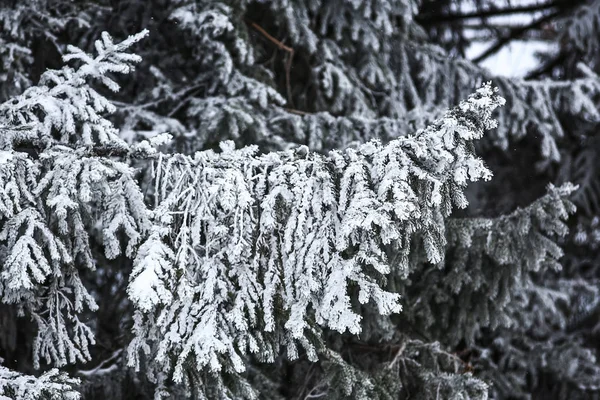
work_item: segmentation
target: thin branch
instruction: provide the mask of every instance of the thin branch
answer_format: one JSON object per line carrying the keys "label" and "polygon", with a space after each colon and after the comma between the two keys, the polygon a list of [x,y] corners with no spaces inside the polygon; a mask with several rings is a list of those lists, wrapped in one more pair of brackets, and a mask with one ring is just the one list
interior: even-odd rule
{"label": "thin branch", "polygon": [[[113,104],[118,106],[121,110],[136,109],[144,109],[153,107],[166,102],[176,100],[179,98],[185,98],[181,101],[184,101],[192,95],[196,93],[206,85],[205,83],[201,83],[188,87],[187,87],[175,93],[170,94],[165,97],[151,102],[140,104],[128,103],[112,100],[111,101]],[[168,115],[168,117],[172,115],[173,111]]]}
{"label": "thin branch", "polygon": [[272,36],[256,23],[254,22],[249,21],[250,25],[259,32],[280,49],[289,52],[293,53],[294,51],[292,48],[287,46],[277,39]]}
{"label": "thin branch", "polygon": [[284,108],[284,110],[290,113],[295,114],[302,116],[311,115],[311,113],[303,111],[290,108]]}
{"label": "thin branch", "polygon": [[251,21],[247,21],[250,25],[272,43],[276,45],[279,49],[287,52],[288,56],[285,65],[286,87],[288,102],[293,108],[294,106],[291,93],[291,84],[290,73],[292,65],[294,54],[294,49],[284,44],[279,40],[274,37],[267,32],[260,26],[256,23]]}
{"label": "thin branch", "polygon": [[482,18],[519,13],[535,12],[558,7],[568,4],[566,1],[556,1],[539,4],[534,4],[523,6],[518,6],[506,8],[496,9],[481,10],[463,13],[433,14],[427,14],[414,16],[416,21],[423,25],[430,25],[440,23],[444,23],[467,19]]}
{"label": "thin branch", "polygon": [[170,118],[185,105],[185,103],[206,86],[205,84],[199,84],[201,85],[197,85],[189,90],[187,94],[184,95],[179,102],[166,116]]}
{"label": "thin branch", "polygon": [[561,12],[556,12],[543,16],[529,24],[515,29],[509,34],[499,39],[495,44],[491,46],[481,54],[472,60],[473,63],[478,63],[484,60],[490,56],[496,53],[503,47],[511,41],[520,37],[528,31],[538,27],[562,14]]}
{"label": "thin branch", "polygon": [[121,356],[123,349],[118,349],[107,359],[104,360],[95,367],[89,370],[79,370],[76,374],[83,376],[88,376],[110,373],[108,372],[112,372],[117,365],[113,364],[107,367],[107,364],[112,362],[116,360],[117,358]]}
{"label": "thin branch", "polygon": [[[495,24],[481,23],[476,24],[464,24],[461,29],[474,31],[472,33],[479,36],[469,37],[469,42],[475,40],[484,41],[484,40],[489,42],[492,39],[496,38],[501,34],[509,34],[512,30],[517,29],[522,25],[520,24],[508,23],[504,24],[494,23]],[[521,38],[526,39],[532,39],[542,41],[556,42],[558,34],[559,33],[552,29],[544,29],[544,27],[540,27],[540,29],[532,29],[524,34]]]}

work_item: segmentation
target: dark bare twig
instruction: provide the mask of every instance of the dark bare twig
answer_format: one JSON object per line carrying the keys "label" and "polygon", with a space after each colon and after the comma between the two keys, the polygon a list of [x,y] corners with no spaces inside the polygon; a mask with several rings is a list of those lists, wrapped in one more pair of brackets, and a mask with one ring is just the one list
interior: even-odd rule
{"label": "dark bare twig", "polygon": [[530,30],[538,27],[546,23],[562,14],[561,12],[556,12],[543,16],[529,24],[515,29],[509,34],[499,39],[495,44],[491,46],[481,54],[473,59],[471,62],[478,63],[484,60],[490,56],[496,53],[503,47],[511,41],[520,37],[525,33]]}
{"label": "dark bare twig", "polygon": [[287,52],[288,56],[285,65],[286,83],[286,87],[288,102],[293,108],[294,106],[291,94],[291,84],[290,73],[293,59],[294,55],[294,49],[284,44],[279,40],[272,36],[256,23],[251,21],[247,21],[250,25],[272,43],[276,45],[279,49]]}
{"label": "dark bare twig", "polygon": [[423,25],[431,25],[439,23],[446,23],[458,20],[482,18],[519,13],[535,12],[562,6],[568,3],[565,1],[554,1],[548,3],[525,5],[527,6],[519,6],[497,9],[479,10],[471,12],[461,13],[435,14],[427,14],[414,16],[416,21]]}
{"label": "dark bare twig", "polygon": [[310,115],[311,113],[303,111],[290,108],[283,108],[288,112],[294,114],[296,114],[302,116]]}

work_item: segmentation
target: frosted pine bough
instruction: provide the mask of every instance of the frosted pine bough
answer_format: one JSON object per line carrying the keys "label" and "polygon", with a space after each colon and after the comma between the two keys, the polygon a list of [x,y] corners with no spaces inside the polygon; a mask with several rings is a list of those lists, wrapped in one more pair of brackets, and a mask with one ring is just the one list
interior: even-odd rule
{"label": "frosted pine bough", "polygon": [[[372,300],[382,315],[401,311],[400,297],[384,288],[387,273],[408,274],[408,255],[413,237],[422,236],[429,261],[437,264],[444,255],[444,220],[454,206],[467,206],[462,191],[468,182],[492,177],[482,162],[472,153],[471,142],[495,125],[490,113],[504,102],[488,84],[429,128],[383,145],[375,140],[347,152],[333,151],[326,157],[303,150],[258,155],[255,147],[236,150],[228,142],[221,145],[222,152],[199,152],[193,157],[159,154],[155,169],[155,206],[151,235],[141,246],[134,263],[128,294],[138,309],[135,318],[136,337],[130,347],[130,364],[137,367],[139,351],[147,353],[167,370],[173,369],[175,381],[182,381],[185,363],[193,356],[195,368],[217,371],[224,367],[239,372],[244,370],[243,356],[249,351],[265,361],[273,361],[280,344],[286,345],[289,358],[298,357],[297,343],[316,361],[321,327],[359,334],[361,317],[354,309],[356,299],[363,304]],[[400,262],[392,266],[388,262],[390,252],[399,257]]]}
{"label": "frosted pine bough", "polygon": [[[93,58],[72,47],[66,59],[79,59],[83,66],[47,72],[39,85],[0,107],[7,133],[3,138],[0,165],[3,233],[0,238],[7,251],[3,256],[0,286],[1,301],[18,305],[38,323],[39,334],[33,357],[59,366],[89,359],[88,345],[94,340],[91,330],[77,318],[84,306],[94,311],[96,304],[79,279],[79,271],[95,267],[87,232],[99,226],[96,234],[109,260],[119,256],[123,246],[125,255],[135,261],[127,293],[136,307],[134,338],[128,350],[129,365],[140,368],[140,354],[148,354],[148,373],[161,384],[169,377],[161,372],[167,369],[177,383],[185,380],[185,370],[242,372],[249,354],[271,363],[285,345],[288,358],[298,357],[298,345],[315,361],[325,346],[321,339],[323,328],[355,334],[361,333],[360,305],[371,301],[382,315],[401,311],[401,297],[387,288],[387,275],[407,276],[411,272],[408,259],[412,241],[422,241],[429,263],[441,263],[446,243],[445,220],[454,206],[466,207],[463,190],[468,182],[492,177],[472,150],[472,141],[496,125],[490,114],[504,102],[488,84],[426,129],[384,144],[375,141],[324,157],[304,149],[259,155],[255,146],[237,150],[228,142],[221,144],[221,152],[203,151],[192,156],[159,154],[154,148],[163,138],[131,146],[120,140],[113,125],[101,115],[114,110],[112,104],[88,85],[88,78],[96,78],[110,89],[119,89],[105,74],[109,72],[129,72],[139,58],[122,52],[144,34],[115,45],[107,34],[97,43],[98,56]],[[145,200],[127,158],[153,159],[153,201]],[[26,142],[43,149],[36,158],[14,148]]]}
{"label": "frosted pine bough", "polygon": [[[41,360],[55,366],[90,361],[89,345],[95,343],[92,329],[78,318],[83,311],[98,309],[95,300],[82,283],[79,274],[96,269],[89,234],[98,223],[103,227],[101,234],[93,239],[103,242],[107,258],[114,258],[121,252],[117,231],[123,231],[128,239],[128,255],[132,256],[137,242],[142,236],[147,222],[146,209],[133,169],[126,164],[98,154],[127,150],[116,129],[103,115],[115,109],[111,103],[87,84],[94,78],[114,91],[118,89],[117,84],[105,75],[109,72],[127,73],[140,57],[123,52],[147,33],[143,32],[115,45],[106,33],[96,43],[97,57],[92,57],[71,46],[65,60],[80,60],[79,68],[64,67],[60,70],[50,70],[42,75],[39,85],[29,88],[21,95],[0,105],[0,114],[2,129],[0,175],[0,244],[0,299],[2,303],[15,305],[19,313],[30,318],[37,326],[37,336],[33,345],[33,365],[39,369]],[[0,377],[0,394],[33,399],[42,396],[66,396],[78,381],[64,378],[63,374],[51,373],[38,378],[23,376],[10,384]]]}
{"label": "frosted pine bough", "polygon": [[8,400],[12,399],[27,400],[33,400],[49,398],[53,399],[58,398],[68,400],[74,400],[80,398],[79,394],[73,387],[79,383],[79,379],[70,378],[65,372],[60,372],[54,368],[38,377],[17,373],[0,365],[0,400]]}

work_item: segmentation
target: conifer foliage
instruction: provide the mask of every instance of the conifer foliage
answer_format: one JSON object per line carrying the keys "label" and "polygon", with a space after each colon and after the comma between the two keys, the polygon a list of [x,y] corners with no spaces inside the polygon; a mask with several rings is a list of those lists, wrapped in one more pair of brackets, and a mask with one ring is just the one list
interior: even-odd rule
{"label": "conifer foliage", "polygon": [[[4,5],[0,13],[1,70],[0,157],[0,399],[155,398],[232,399],[337,398],[376,399],[447,399],[528,398],[550,387],[545,379],[561,378],[559,398],[579,398],[600,393],[600,369],[584,323],[598,310],[598,281],[578,271],[579,259],[568,253],[566,274],[560,260],[571,248],[568,226],[584,191],[569,182],[569,168],[554,168],[561,159],[560,141],[574,128],[600,120],[598,97],[600,85],[592,60],[569,82],[521,80],[494,76],[467,61],[453,58],[426,40],[426,33],[416,20],[419,1],[192,1],[38,2]],[[495,156],[529,137],[535,131],[536,172],[548,176],[558,169],[562,175],[505,213],[506,203],[490,208],[493,173],[480,154]],[[580,245],[590,242],[581,221],[574,236]],[[585,5],[579,23],[592,19],[597,6]],[[576,13],[562,35],[577,36]],[[589,41],[577,41],[576,47],[590,58]],[[45,68],[36,80],[39,61]],[[113,40],[108,30],[125,40]]]}

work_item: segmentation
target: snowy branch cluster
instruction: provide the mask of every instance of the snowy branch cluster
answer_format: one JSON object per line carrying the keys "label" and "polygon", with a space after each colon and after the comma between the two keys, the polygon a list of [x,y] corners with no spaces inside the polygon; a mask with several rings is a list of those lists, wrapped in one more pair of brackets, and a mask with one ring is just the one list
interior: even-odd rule
{"label": "snowy branch cluster", "polygon": [[[412,238],[420,234],[430,262],[439,262],[444,251],[443,222],[454,205],[463,208],[467,204],[462,192],[468,182],[492,176],[473,152],[472,141],[496,125],[490,114],[504,101],[487,85],[426,129],[382,145],[376,140],[346,151],[323,156],[304,149],[258,156],[255,146],[234,151],[232,142],[222,143],[222,152],[202,151],[193,156],[159,154],[154,167],[154,207],[146,204],[131,166],[93,153],[99,147],[128,150],[112,124],[103,116],[115,107],[87,84],[94,79],[113,91],[119,88],[107,73],[127,73],[140,58],[123,52],[143,37],[145,31],[116,45],[106,33],[97,43],[95,58],[72,46],[64,59],[80,61],[79,67],[45,72],[39,84],[26,90],[22,95],[0,106],[5,127],[2,161],[3,262],[0,291],[3,301],[31,315],[39,327],[34,349],[35,366],[40,358],[56,366],[89,360],[88,346],[95,343],[91,329],[77,318],[85,306],[93,312],[98,307],[80,280],[80,272],[95,269],[88,230],[101,242],[108,260],[120,256],[123,245],[125,256],[134,259],[128,292],[136,308],[134,337],[129,350],[130,364],[139,368],[139,353],[147,353],[160,370],[173,370],[174,382],[180,382],[192,358],[196,369],[243,371],[247,351],[273,363],[283,343],[291,359],[298,357],[297,343],[316,362],[322,327],[359,334],[361,318],[353,304],[373,301],[382,316],[401,311],[399,294],[385,290],[385,277],[393,269],[405,276]],[[390,267],[388,251],[402,255],[404,262]],[[16,149],[25,143],[34,147],[35,156]]]}
{"label": "snowy branch cluster", "polygon": [[[128,239],[127,255],[133,255],[137,244],[149,225],[141,192],[132,169],[125,163],[86,155],[89,148],[95,145],[117,147],[125,146],[114,126],[103,116],[115,107],[87,84],[95,78],[110,89],[117,90],[116,83],[105,75],[110,72],[126,73],[139,58],[123,51],[144,36],[144,32],[116,45],[106,33],[96,44],[97,56],[92,57],[72,46],[64,60],[78,60],[82,63],[76,68],[65,67],[58,71],[49,70],[42,77],[39,85],[29,88],[21,96],[0,105],[3,129],[0,171],[0,213],[2,218],[1,243],[0,298],[3,303],[16,305],[21,313],[30,316],[37,325],[37,334],[33,349],[34,366],[40,367],[40,358],[55,366],[90,360],[89,346],[95,343],[91,328],[80,320],[79,315],[86,308],[92,311],[97,309],[97,303],[82,283],[80,274],[96,269],[89,232],[99,225],[102,230],[101,238],[107,258],[113,258],[120,254],[122,231]],[[50,381],[63,376],[53,373],[43,379]],[[19,146],[31,146],[32,151],[21,151]],[[55,391],[70,387],[57,384]],[[22,378],[25,385],[31,378]]]}
{"label": "snowy branch cluster", "polygon": [[[360,399],[421,398],[475,399],[527,397],[547,375],[563,382],[565,397],[600,392],[600,366],[589,343],[589,332],[597,332],[600,283],[576,249],[597,248],[600,205],[595,156],[599,141],[586,136],[599,118],[600,81],[593,69],[582,65],[571,81],[523,80],[495,77],[468,61],[451,57],[426,39],[426,32],[414,20],[420,0],[211,2],[153,1],[119,1],[119,15],[113,19],[104,1],[56,5],[37,0],[0,11],[0,264],[0,357],[0,399],[75,399],[95,385],[109,386],[103,397],[146,396],[209,399],[355,398]],[[508,193],[480,195],[491,187],[492,170],[477,154],[491,154],[492,161],[534,134],[535,173],[561,176],[542,193],[533,189],[517,201]],[[569,17],[562,32],[592,65],[595,42],[583,33],[597,31],[597,0]],[[66,65],[35,75],[35,65],[46,52],[28,45],[41,37]],[[133,26],[149,27],[150,36],[133,55],[131,48],[149,34],[147,29],[116,44],[104,29],[128,31]],[[560,146],[579,127],[588,149],[573,157]],[[484,217],[467,208],[469,201],[480,208],[507,199],[518,209],[491,208]],[[12,360],[19,329],[32,334],[33,343]],[[567,234],[575,203],[581,209],[576,232]],[[66,31],[76,32],[78,47],[60,44]]]}
{"label": "snowy branch cluster", "polygon": [[468,182],[490,177],[490,173],[471,150],[470,142],[495,124],[490,113],[504,101],[486,86],[427,130],[382,145],[375,141],[345,152],[331,152],[328,158],[302,149],[285,153],[256,156],[256,149],[251,147],[235,151],[231,143],[223,143],[221,153],[201,152],[192,157],[178,156],[159,157],[156,167],[154,226],[148,239],[142,244],[135,260],[128,293],[139,310],[134,328],[138,335],[132,348],[144,350],[147,338],[157,343],[156,361],[169,365],[172,354],[178,357],[174,372],[176,381],[182,380],[182,368],[189,354],[194,356],[199,370],[207,366],[215,372],[224,364],[240,373],[245,369],[238,353],[254,352],[262,359],[273,362],[281,340],[292,360],[297,357],[296,340],[315,361],[314,336],[319,326],[359,334],[361,317],[353,310],[349,287],[356,287],[359,303],[373,301],[382,315],[400,311],[399,295],[381,289],[382,278],[391,271],[386,251],[404,255],[405,263],[393,266],[397,273],[406,273],[411,240],[417,233],[421,235],[430,261],[438,262],[444,250],[443,219],[450,213],[452,205],[467,206],[462,191]]}

